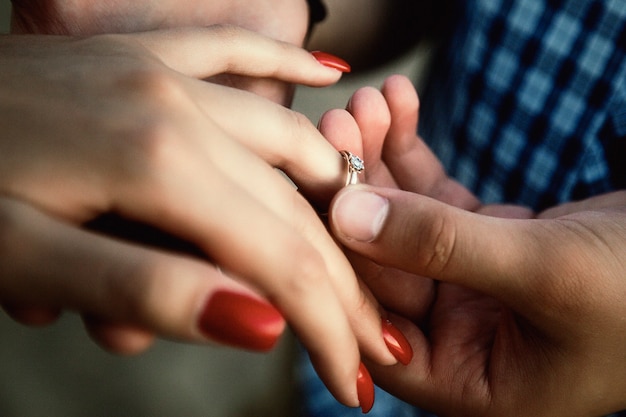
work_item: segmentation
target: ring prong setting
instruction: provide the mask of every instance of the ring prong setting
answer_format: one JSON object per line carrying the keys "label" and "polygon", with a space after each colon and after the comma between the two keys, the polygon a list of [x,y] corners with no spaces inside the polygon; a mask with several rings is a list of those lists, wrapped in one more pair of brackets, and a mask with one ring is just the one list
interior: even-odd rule
{"label": "ring prong setting", "polygon": [[348,151],[344,150],[340,152],[347,164],[347,169],[346,186],[351,185],[358,184],[359,180],[358,175],[364,172],[365,166],[364,162],[359,156],[355,155]]}

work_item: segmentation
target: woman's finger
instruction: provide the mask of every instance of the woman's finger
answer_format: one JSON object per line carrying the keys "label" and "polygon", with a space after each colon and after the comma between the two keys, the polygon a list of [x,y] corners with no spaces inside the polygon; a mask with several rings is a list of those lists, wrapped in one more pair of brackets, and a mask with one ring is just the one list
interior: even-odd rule
{"label": "woman's finger", "polygon": [[156,337],[154,333],[139,326],[122,322],[115,322],[104,320],[96,316],[84,314],[83,321],[86,329],[91,338],[104,349],[116,354],[123,355],[133,355],[141,353],[148,349],[153,343]]}
{"label": "woman's finger", "polygon": [[[361,345],[365,354],[382,363],[396,363],[385,344],[379,312],[361,295],[352,270],[310,206],[274,169],[228,134],[195,99],[191,80],[151,62],[150,57],[133,55],[132,41],[126,50],[123,37],[101,37],[90,41],[104,43],[103,52],[115,51],[113,73],[81,86],[93,93],[104,94],[107,98],[95,114],[89,102],[80,107],[81,127],[89,126],[88,133],[68,127],[68,134],[42,135],[42,126],[56,126],[53,120],[38,121],[25,137],[32,146],[27,149],[11,142],[3,143],[11,153],[23,157],[27,164],[3,167],[5,192],[76,226],[106,212],[157,228],[197,247],[202,254],[255,288],[283,313],[310,352],[320,374],[342,403],[358,405],[357,380]],[[276,310],[254,298],[218,290],[227,283],[241,289],[204,260],[122,242],[81,230],[25,208],[15,211],[8,208],[9,224],[32,225],[28,259],[42,259],[37,265],[29,265],[7,247],[8,278],[20,272],[25,279],[8,282],[2,296],[23,304],[70,308],[95,316],[109,323],[127,323],[157,334],[187,340],[209,339],[258,350],[270,348],[285,323]],[[335,185],[341,182],[346,162],[326,143],[331,156],[323,159]],[[53,97],[75,110],[79,107],[56,83]],[[246,116],[256,109],[245,102],[221,103]],[[262,124],[282,123],[282,119],[270,110]],[[93,59],[86,59],[77,66],[81,71],[94,70]],[[294,132],[303,127],[300,119],[293,120],[283,128]],[[217,101],[234,91],[222,90],[212,96]],[[51,291],[31,292],[39,286]],[[47,231],[40,237],[33,230]],[[103,110],[111,112],[102,120]],[[71,79],[62,80],[73,86]]]}
{"label": "woman's finger", "polygon": [[333,147],[336,151],[347,150],[356,155],[363,157],[363,143],[360,130],[353,117],[346,110],[338,109],[332,109],[323,114],[318,123],[318,128],[323,136]]}
{"label": "woman's finger", "polygon": [[361,132],[363,146],[363,158],[366,163],[365,177],[368,184],[396,188],[396,183],[383,160],[383,148],[385,144],[385,139],[391,123],[390,114],[387,104],[380,91],[371,87],[365,87],[355,91],[348,104],[347,109],[354,118]]}
{"label": "woman's finger", "polygon": [[[375,295],[377,301],[386,309],[411,318],[417,321],[425,317],[426,311],[429,307],[433,289],[432,281],[424,279],[423,285],[416,285],[415,276],[396,269],[383,267],[358,254],[348,251],[346,255],[357,272],[359,277]],[[348,111],[335,109],[324,114],[320,120],[320,131],[336,149],[347,149],[358,155],[367,155],[363,150],[363,143],[359,137],[359,126],[356,121]],[[366,172],[375,171],[374,178],[368,176],[368,181],[373,180],[379,182],[395,184],[386,168],[384,163],[370,165],[371,159],[366,158]],[[357,110],[360,114],[360,119],[363,123],[368,116],[367,108]],[[358,101],[366,98],[364,94],[360,94]],[[370,140],[379,140],[379,138],[371,137]],[[355,103],[356,107],[364,107],[359,104]],[[376,99],[376,93],[372,98]],[[386,132],[382,132],[383,138]]]}
{"label": "woman's finger", "polygon": [[195,78],[204,78],[223,73],[228,73],[263,78],[270,78],[293,83],[314,86],[327,86],[338,81],[342,72],[349,71],[349,66],[337,58],[329,61],[326,55],[317,57],[305,50],[289,43],[274,40],[239,27],[227,25],[216,25],[203,28],[194,28],[174,29],[128,35],[132,37],[161,59],[164,64],[177,71]]}
{"label": "woman's finger", "polygon": [[57,321],[61,314],[60,309],[18,305],[11,305],[11,303],[2,303],[3,310],[14,320],[28,326],[44,326],[49,325]]}
{"label": "woman's finger", "polygon": [[[346,404],[358,405],[355,383],[360,359],[359,350],[354,334],[366,330],[369,338],[359,337],[365,349],[374,350],[383,363],[396,361],[384,345],[379,316],[372,306],[364,306],[358,294],[345,308],[338,296],[334,283],[343,278],[348,284],[342,284],[342,294],[355,295],[353,272],[319,221],[316,213],[297,191],[273,169],[240,145],[197,117],[191,117],[179,126],[187,127],[179,134],[189,140],[183,146],[177,136],[161,138],[160,150],[152,149],[133,164],[135,174],[123,177],[125,181],[113,188],[113,207],[122,217],[147,223],[193,244],[218,264],[256,288],[282,312],[310,352],[321,375],[338,398]],[[361,316],[362,322],[353,319],[360,326],[353,330],[349,316]],[[204,141],[199,132],[212,132],[211,140]],[[354,304],[358,307],[354,313],[347,308]],[[372,322],[378,327],[372,332]]]}
{"label": "woman's finger", "polygon": [[[229,135],[271,165],[284,171],[297,185],[299,190],[321,210],[325,212],[332,197],[345,183],[346,166],[343,158],[306,116],[247,92],[230,89],[219,85],[192,80],[188,80],[198,104],[209,118]],[[346,136],[359,137],[358,131],[347,132]],[[241,111],[246,113],[246,122],[242,124]],[[220,100],[214,100],[219,95]]]}
{"label": "woman's finger", "polygon": [[[3,231],[2,264],[1,298],[16,304],[44,306],[51,309],[71,309],[95,316],[103,321],[123,323],[157,333],[166,337],[199,342],[210,340],[250,349],[265,350],[273,346],[283,329],[284,321],[278,312],[241,285],[227,278],[212,266],[196,259],[141,247],[84,231],[54,219],[20,202],[4,198],[0,200],[0,225]],[[223,298],[235,301],[231,306],[224,305]],[[224,322],[216,327],[214,321]]]}

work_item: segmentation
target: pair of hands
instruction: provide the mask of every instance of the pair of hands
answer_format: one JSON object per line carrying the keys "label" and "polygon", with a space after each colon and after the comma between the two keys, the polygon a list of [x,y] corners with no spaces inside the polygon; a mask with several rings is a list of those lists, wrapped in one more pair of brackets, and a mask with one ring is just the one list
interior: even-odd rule
{"label": "pair of hands", "polygon": [[[324,207],[343,184],[345,161],[305,117],[271,101],[288,102],[287,84],[325,86],[338,81],[340,73],[319,63],[311,54],[286,42],[279,42],[230,25],[87,37],[9,36],[0,37],[3,135],[0,139],[0,226],[3,232],[0,248],[0,303],[15,319],[30,324],[49,324],[64,308],[80,312],[92,337],[106,348],[121,353],[136,353],[148,348],[155,336],[200,342],[211,340],[252,349],[270,349],[284,327],[283,315],[309,351],[319,373],[335,396],[346,405],[358,406],[371,381],[360,371],[361,355],[384,366],[398,362],[387,346],[395,333],[381,323],[379,306],[361,289],[352,268],[307,200]],[[91,10],[81,2],[15,2],[15,30],[80,35],[132,28],[115,20],[123,16],[141,23],[135,30],[149,30],[164,23],[147,11],[158,11],[172,18],[164,26],[208,24],[219,14],[224,2],[209,2],[216,10],[203,9],[207,2],[119,4],[119,10],[99,8],[100,15],[81,15]],[[110,214],[193,247],[195,254],[154,246],[152,240],[142,243],[114,238],[102,232],[102,216]],[[263,13],[245,15],[245,2],[233,2],[231,23],[262,22]],[[273,167],[281,168],[301,188],[299,193]],[[302,43],[304,29],[285,37]],[[291,6],[307,7],[304,2],[286,2]],[[189,18],[174,12],[186,8]],[[226,81],[229,86],[201,80]],[[87,228],[98,224],[98,232]],[[212,18],[195,20],[200,15]]]}
{"label": "pair of hands", "polygon": [[[388,78],[380,92],[369,87],[356,91],[346,111],[335,110],[326,114],[320,123],[322,131],[336,147],[350,149],[365,157],[367,184],[343,189],[334,199],[330,213],[330,225],[336,237],[350,252],[349,256],[358,273],[410,341],[415,355],[409,367],[383,367],[369,364],[375,381],[394,395],[443,416],[564,415],[580,416],[603,415],[625,408],[626,355],[623,350],[626,345],[626,192],[618,192],[552,208],[536,215],[524,207],[483,205],[466,189],[446,175],[438,160],[416,134],[418,101],[410,81],[400,75]],[[340,133],[350,130],[349,115],[355,118],[363,136],[362,142],[352,142]]]}
{"label": "pair of hands", "polygon": [[[15,65],[3,66],[4,75],[21,90],[7,96],[5,116],[21,106],[43,119],[8,118],[21,128],[2,139],[2,167],[3,301],[19,320],[47,322],[55,308],[73,308],[83,312],[93,337],[115,351],[134,352],[146,348],[155,333],[187,340],[207,340],[198,327],[204,302],[223,290],[256,298],[257,291],[280,307],[312,353],[319,372],[336,396],[347,404],[355,405],[354,381],[359,347],[379,364],[392,362],[381,341],[376,309],[353,284],[351,269],[324,233],[314,213],[297,193],[287,188],[264,161],[283,167],[303,188],[307,197],[324,202],[336,188],[342,165],[335,152],[302,117],[243,93],[195,80],[228,70],[288,81],[324,86],[337,78],[297,51],[267,67],[247,64],[267,62],[256,53],[270,46],[265,43],[239,61],[241,50],[215,49],[225,39],[199,31],[90,39],[80,42],[58,39],[45,46],[31,38],[18,45],[5,38],[2,43]],[[416,354],[409,368],[370,366],[381,385],[404,399],[446,415],[573,414],[599,414],[623,407],[623,286],[624,195],[619,193],[549,210],[533,220],[504,220],[496,217],[534,217],[527,209],[481,205],[468,191],[446,177],[438,162],[415,136],[417,102],[407,81],[393,78],[386,83],[383,98],[372,90],[359,90],[351,102],[351,117],[339,111],[326,114],[320,129],[338,147],[366,156],[368,182],[385,188],[361,188],[375,193],[373,207],[386,207],[373,227],[355,224],[349,204],[363,209],[372,196],[347,190],[338,195],[331,212],[331,226],[342,243],[354,251],[350,256],[361,277],[409,338]],[[118,13],[91,14],[80,2],[47,2],[43,8],[16,1],[16,30],[68,34],[145,30],[166,26],[219,23],[217,2],[189,2],[190,9],[178,2],[118,4]],[[77,226],[109,210],[158,226],[196,246],[257,290],[226,277],[209,261],[93,235]],[[301,27],[290,34],[265,33],[295,43],[303,41],[302,25],[266,25],[268,15],[250,15],[244,7],[222,19],[252,29]],[[289,96],[273,82],[234,77],[226,81],[285,103]],[[62,77],[78,46],[94,46],[101,54],[83,54],[72,79]],[[46,91],[57,99],[41,103],[35,94],[17,104],[22,91]],[[42,67],[42,53],[55,55],[54,65]],[[84,89],[107,98],[101,101],[85,100]],[[253,117],[256,123],[243,124],[231,114]],[[270,339],[280,331],[280,318],[267,333]],[[50,82],[29,84],[43,72]],[[96,137],[88,126],[95,122],[102,128]],[[306,147],[309,160],[293,160]],[[248,162],[251,170],[241,171],[239,160]],[[37,52],[34,66],[25,51]],[[113,124],[102,123],[108,115],[118,118]],[[228,240],[207,239],[222,234]],[[229,157],[218,151],[225,145]]]}

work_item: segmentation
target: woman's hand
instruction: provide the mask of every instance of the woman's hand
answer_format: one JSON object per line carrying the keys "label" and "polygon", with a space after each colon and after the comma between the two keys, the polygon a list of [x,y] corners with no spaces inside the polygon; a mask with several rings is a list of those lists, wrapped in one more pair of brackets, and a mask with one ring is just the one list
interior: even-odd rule
{"label": "woman's hand", "polygon": [[[446,176],[436,159],[415,134],[417,100],[405,78],[393,77],[383,87],[384,100],[371,89],[359,91],[349,105],[363,132],[367,168],[372,174],[383,173],[376,181],[396,184],[410,192],[387,187],[358,186],[346,188],[337,195],[330,210],[330,224],[340,243],[373,263],[359,263],[358,274],[378,278],[371,288],[387,308],[406,317],[394,316],[393,320],[407,334],[416,355],[409,367],[372,367],[375,380],[386,389],[405,400],[445,416],[476,415],[492,416],[513,415],[604,415],[625,407],[626,348],[626,279],[626,191],[554,208],[534,217],[527,208],[507,206],[483,206],[468,191]],[[380,123],[377,135],[362,117],[385,102],[390,118]],[[380,159],[367,160],[368,148],[380,153]],[[326,123],[339,127],[336,116],[329,115]],[[423,277],[435,278],[438,283],[430,288]]]}
{"label": "woman's hand", "polygon": [[139,0],[131,2],[124,0],[110,0],[103,4],[94,0],[44,0],[35,2],[22,0],[12,0],[12,30],[16,33],[26,33],[68,35],[90,35],[108,33],[130,33],[160,29],[183,27],[204,27],[217,24],[228,24],[242,27],[278,40],[301,45],[305,38],[308,20],[308,6],[306,0],[264,0],[253,3],[239,0]]}
{"label": "woman's hand", "polygon": [[[198,80],[222,72],[321,86],[337,81],[341,73],[320,64],[306,51],[229,26],[78,38],[27,36],[0,37],[2,94],[0,100],[2,134],[0,141],[0,300],[14,316],[34,322],[49,320],[56,310],[71,309],[84,314],[97,340],[115,351],[133,352],[145,349],[154,335],[191,341],[211,340],[262,351],[271,347],[283,329],[283,314],[310,352],[319,373],[339,400],[349,405],[358,406],[357,377],[361,352],[377,363],[390,364],[396,361],[385,344],[378,308],[362,294],[351,267],[308,202],[272,166],[282,168],[310,199],[327,204],[344,177],[344,161],[305,117],[256,95]],[[196,255],[121,239],[83,228],[111,215],[165,234],[197,249]]]}
{"label": "woman's hand", "polygon": [[[129,33],[181,27],[204,27],[217,24],[235,25],[262,34],[271,38],[299,46],[303,45],[308,29],[308,6],[305,0],[268,0],[251,2],[238,0],[109,0],[105,2],[96,0],[48,0],[34,1],[13,0],[12,33],[20,33],[70,35],[80,36],[110,33]],[[287,83],[277,79],[243,77],[236,74],[223,74],[214,79],[223,84],[250,91],[286,105],[291,102],[293,88]]]}

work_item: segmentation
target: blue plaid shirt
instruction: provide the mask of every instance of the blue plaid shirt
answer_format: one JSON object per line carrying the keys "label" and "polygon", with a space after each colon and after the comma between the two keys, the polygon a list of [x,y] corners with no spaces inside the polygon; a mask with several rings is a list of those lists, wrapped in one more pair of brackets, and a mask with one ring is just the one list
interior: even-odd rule
{"label": "blue plaid shirt", "polygon": [[[626,187],[626,0],[455,0],[457,17],[450,37],[444,42],[433,64],[433,71],[421,100],[420,133],[443,162],[449,173],[478,195],[484,203],[506,202],[525,205],[539,211],[562,202],[580,199]],[[310,366],[305,364],[301,370],[305,391],[305,414],[312,417],[359,416],[361,411],[348,409],[337,404],[315,376]],[[430,415],[406,404],[379,390],[371,417],[420,417]]]}
{"label": "blue plaid shirt", "polygon": [[470,0],[459,2],[460,12],[455,34],[436,61],[432,79],[422,99],[421,132],[452,175],[472,190],[486,203],[507,202],[526,205],[539,210],[567,201],[575,200],[626,187],[626,164],[622,160],[626,155],[626,0]]}

